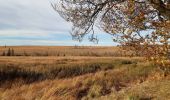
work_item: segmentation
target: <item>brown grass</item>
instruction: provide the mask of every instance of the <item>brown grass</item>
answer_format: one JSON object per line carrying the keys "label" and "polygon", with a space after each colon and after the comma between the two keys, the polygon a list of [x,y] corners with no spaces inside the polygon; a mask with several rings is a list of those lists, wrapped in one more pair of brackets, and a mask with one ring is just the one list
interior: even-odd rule
{"label": "brown grass", "polygon": [[[63,47],[56,49],[57,47],[39,47],[21,47],[12,47],[20,53],[25,48],[30,48],[30,54],[34,54],[35,50],[41,49],[41,53],[49,48],[56,48],[52,53],[60,49],[61,54],[64,54],[66,51],[69,52],[67,55],[63,56],[14,56],[9,57],[5,56],[0,57],[0,99],[5,100],[10,100],[11,98],[15,100],[82,100],[90,100],[94,99],[101,100],[169,100],[170,88],[169,82],[170,78],[170,74],[165,74],[164,70],[158,68],[154,66],[151,62],[147,62],[142,59],[144,58],[136,57],[131,58],[129,57],[117,57],[105,56],[101,53],[103,48],[103,53],[105,52],[104,49],[106,49],[111,52],[110,48],[99,47],[89,47],[87,50],[83,51],[84,49],[81,51],[80,48],[74,48],[82,52],[90,52],[89,48],[98,48],[94,52],[96,52],[102,56],[80,56],[78,51],[70,51],[72,47]],[[68,55],[72,52],[74,56]]]}
{"label": "brown grass", "polygon": [[15,56],[121,56],[122,54],[117,51],[119,51],[121,50],[117,47],[98,47],[82,46],[78,47],[70,46],[55,46],[57,47],[51,46],[9,46],[5,47],[1,46],[0,49],[0,55],[3,55],[3,52],[7,53],[9,49],[10,48],[14,50],[15,54]]}

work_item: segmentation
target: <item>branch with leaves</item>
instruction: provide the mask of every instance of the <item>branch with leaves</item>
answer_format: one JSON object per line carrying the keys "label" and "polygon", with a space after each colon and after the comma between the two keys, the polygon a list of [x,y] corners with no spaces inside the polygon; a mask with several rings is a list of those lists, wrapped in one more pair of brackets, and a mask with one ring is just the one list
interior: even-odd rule
{"label": "branch with leaves", "polygon": [[170,0],[61,0],[61,5],[51,4],[55,11],[57,11],[66,21],[71,22],[73,26],[71,34],[72,34],[73,38],[81,41],[86,34],[89,34],[92,30],[92,36],[89,40],[93,41],[98,40],[94,35],[95,33],[92,27],[96,26],[99,28],[112,35],[114,41],[120,43],[122,46],[134,51],[141,52],[142,56],[146,56],[148,58],[153,59],[153,58],[157,60],[162,59],[167,62],[169,61],[170,49],[169,42],[170,44]]}

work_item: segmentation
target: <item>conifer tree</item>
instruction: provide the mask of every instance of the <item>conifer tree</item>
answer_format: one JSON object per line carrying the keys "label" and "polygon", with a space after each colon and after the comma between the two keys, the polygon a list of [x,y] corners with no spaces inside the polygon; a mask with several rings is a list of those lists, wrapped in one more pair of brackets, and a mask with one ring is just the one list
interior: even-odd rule
{"label": "conifer tree", "polygon": [[11,56],[11,49],[9,47],[7,54],[7,56]]}

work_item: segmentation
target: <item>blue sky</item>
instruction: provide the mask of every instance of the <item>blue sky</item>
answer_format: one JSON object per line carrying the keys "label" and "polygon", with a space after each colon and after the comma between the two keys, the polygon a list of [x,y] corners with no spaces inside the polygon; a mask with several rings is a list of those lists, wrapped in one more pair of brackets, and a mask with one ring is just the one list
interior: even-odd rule
{"label": "blue sky", "polygon": [[[114,44],[110,35],[98,30],[96,30],[97,35],[99,39],[99,43],[97,44],[88,41],[88,36],[86,36],[82,42],[80,42],[74,41],[69,33],[71,30],[71,24],[63,20],[52,8],[50,4],[50,2],[51,2],[55,1],[48,0],[0,0],[0,45],[52,45],[99,45],[110,46],[115,45],[115,42]],[[57,3],[60,0],[56,0]]]}

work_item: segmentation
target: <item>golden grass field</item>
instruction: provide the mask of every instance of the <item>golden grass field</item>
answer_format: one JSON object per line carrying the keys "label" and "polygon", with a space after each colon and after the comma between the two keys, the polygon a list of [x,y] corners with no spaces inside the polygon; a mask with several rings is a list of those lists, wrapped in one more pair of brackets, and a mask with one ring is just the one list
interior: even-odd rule
{"label": "golden grass field", "polygon": [[152,62],[145,61],[142,57],[123,57],[121,50],[117,47],[53,47],[49,47],[23,46],[17,47],[0,47],[0,52],[8,52],[9,48],[13,49],[16,55],[10,56],[0,56],[0,100],[170,100],[170,71],[161,69],[160,67],[156,67]]}
{"label": "golden grass field", "polygon": [[6,46],[1,46],[0,49],[0,54],[1,56],[3,52],[8,52],[9,48],[14,50],[16,56],[118,56],[122,55],[117,51],[121,50],[117,47],[99,47],[95,46],[97,47],[85,46],[55,46],[57,47],[51,46],[46,47],[42,46],[10,46],[4,47]]}

